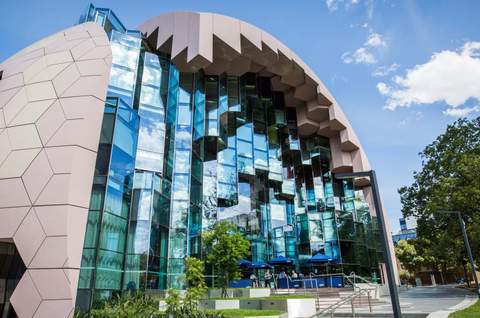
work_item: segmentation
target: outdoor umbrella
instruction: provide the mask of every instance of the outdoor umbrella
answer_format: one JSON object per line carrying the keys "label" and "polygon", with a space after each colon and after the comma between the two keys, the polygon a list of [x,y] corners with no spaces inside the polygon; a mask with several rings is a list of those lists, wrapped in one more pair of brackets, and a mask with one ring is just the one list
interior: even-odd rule
{"label": "outdoor umbrella", "polygon": [[321,253],[317,253],[308,260],[307,263],[314,264],[321,264],[328,263],[334,261],[334,260],[332,257],[325,255]]}
{"label": "outdoor umbrella", "polygon": [[238,266],[243,267],[248,267],[253,263],[246,259],[242,259],[238,261],[237,264]]}
{"label": "outdoor umbrella", "polygon": [[253,269],[269,269],[273,267],[264,262],[252,262],[248,267],[248,268]]}
{"label": "outdoor umbrella", "polygon": [[280,256],[278,257],[272,258],[268,263],[271,265],[289,265],[293,264],[293,260],[290,259],[282,256]]}

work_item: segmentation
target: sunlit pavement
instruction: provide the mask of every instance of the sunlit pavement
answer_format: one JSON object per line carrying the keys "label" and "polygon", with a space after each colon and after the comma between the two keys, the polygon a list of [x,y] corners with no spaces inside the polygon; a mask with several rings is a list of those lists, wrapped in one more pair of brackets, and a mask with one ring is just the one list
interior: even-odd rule
{"label": "sunlit pavement", "polygon": [[[477,299],[475,294],[464,289],[455,288],[455,285],[443,285],[445,286],[427,287],[414,287],[407,290],[400,291],[400,302],[402,313],[406,313],[410,317],[415,317],[419,313],[418,317],[439,318],[446,318],[451,312],[465,308],[473,304]],[[379,305],[373,306],[372,310],[376,316],[382,313],[382,317],[387,317],[391,316],[392,310],[389,296],[381,298],[386,303]],[[368,307],[356,308],[359,317],[367,317],[369,311]],[[342,313],[346,313],[350,311],[343,308]]]}

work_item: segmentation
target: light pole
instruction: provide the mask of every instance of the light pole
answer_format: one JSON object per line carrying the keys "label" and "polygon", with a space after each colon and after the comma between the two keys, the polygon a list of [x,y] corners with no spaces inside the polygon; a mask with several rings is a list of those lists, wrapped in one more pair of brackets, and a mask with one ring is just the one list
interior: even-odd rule
{"label": "light pole", "polygon": [[400,318],[402,317],[398,293],[395,276],[392,256],[388,239],[388,233],[386,229],[386,222],[383,211],[377,182],[376,175],[374,169],[369,171],[346,173],[337,173],[333,176],[338,179],[342,179],[364,177],[369,177],[372,190],[374,204],[378,219],[380,234],[386,261],[387,276],[394,318]]}
{"label": "light pole", "polygon": [[471,267],[472,275],[474,279],[476,286],[477,291],[477,295],[480,299],[480,287],[479,287],[476,273],[475,266],[468,238],[466,231],[465,225],[461,212],[457,211],[447,211],[443,210],[438,212],[442,213],[455,214],[456,214],[458,219],[463,236],[464,244],[466,250],[468,255]]}

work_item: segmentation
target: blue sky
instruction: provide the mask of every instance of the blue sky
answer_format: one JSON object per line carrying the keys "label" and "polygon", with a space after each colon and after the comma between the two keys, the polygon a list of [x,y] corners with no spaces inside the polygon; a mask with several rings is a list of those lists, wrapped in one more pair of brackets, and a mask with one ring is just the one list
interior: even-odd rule
{"label": "blue sky", "polygon": [[[421,168],[418,153],[460,115],[475,116],[480,109],[480,21],[480,1],[436,1],[344,0],[288,1],[230,1],[196,0],[157,1],[152,0],[118,1],[94,1],[95,6],[112,8],[128,28],[132,28],[149,18],[164,12],[183,10],[206,11],[229,15],[249,22],[271,33],[296,52],[318,75],[334,95],[346,113],[357,133],[379,178],[384,204],[389,214],[392,230],[397,231],[401,208],[397,189],[412,182],[412,171]],[[89,1],[46,0],[38,1],[1,0],[0,5],[0,62],[32,42],[76,23]]]}

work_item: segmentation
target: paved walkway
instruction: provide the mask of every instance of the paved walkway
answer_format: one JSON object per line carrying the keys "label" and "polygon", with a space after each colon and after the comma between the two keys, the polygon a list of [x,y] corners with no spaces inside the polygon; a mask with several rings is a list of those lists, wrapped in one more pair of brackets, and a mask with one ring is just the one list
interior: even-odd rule
{"label": "paved walkway", "polygon": [[[428,316],[428,318],[446,318],[451,312],[465,308],[473,304],[477,299],[476,295],[466,290],[457,288],[453,285],[429,287],[415,287],[400,292],[399,296],[402,313],[408,313],[410,317],[414,317],[414,314],[424,314],[418,316]],[[381,313],[387,316],[392,313],[390,297],[386,296],[381,299],[387,303],[379,305],[373,306],[372,311],[379,314]],[[358,308],[356,313],[368,313],[368,308]]]}

